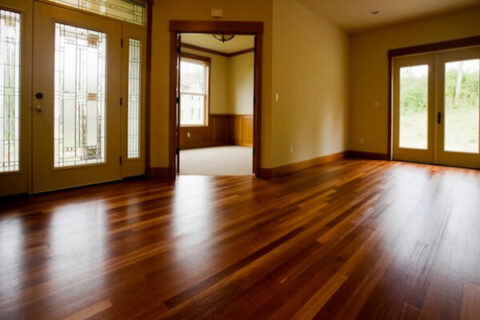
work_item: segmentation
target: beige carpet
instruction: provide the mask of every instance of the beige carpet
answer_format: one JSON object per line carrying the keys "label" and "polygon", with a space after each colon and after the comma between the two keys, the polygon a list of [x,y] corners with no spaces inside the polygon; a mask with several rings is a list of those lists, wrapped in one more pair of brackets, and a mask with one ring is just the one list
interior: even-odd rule
{"label": "beige carpet", "polygon": [[220,146],[222,147],[203,148],[199,149],[183,150],[180,151],[180,174],[189,175],[216,175],[220,176],[239,175],[252,175],[252,148],[248,147],[234,146]]}

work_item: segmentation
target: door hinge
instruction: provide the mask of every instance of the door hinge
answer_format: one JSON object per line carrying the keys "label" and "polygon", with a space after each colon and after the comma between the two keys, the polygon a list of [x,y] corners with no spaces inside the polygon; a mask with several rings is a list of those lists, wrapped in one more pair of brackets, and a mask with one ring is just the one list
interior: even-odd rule
{"label": "door hinge", "polygon": [[119,158],[119,164],[122,165],[123,160],[121,155]]}
{"label": "door hinge", "polygon": [[180,149],[178,147],[176,150],[176,154],[179,155]]}
{"label": "door hinge", "polygon": [[121,38],[121,48],[123,48],[124,44],[124,40],[125,39]]}
{"label": "door hinge", "polygon": [[120,99],[120,106],[124,105],[123,104],[123,97],[120,97],[119,101]]}
{"label": "door hinge", "polygon": [[254,147],[253,149],[253,155],[257,154],[256,153],[256,149]]}
{"label": "door hinge", "polygon": [[176,103],[179,104],[180,102],[180,97],[176,97]]}
{"label": "door hinge", "polygon": [[441,124],[442,115],[441,112],[438,112],[437,115],[437,123],[440,124]]}
{"label": "door hinge", "polygon": [[256,102],[256,98],[253,99],[253,103],[255,106]]}

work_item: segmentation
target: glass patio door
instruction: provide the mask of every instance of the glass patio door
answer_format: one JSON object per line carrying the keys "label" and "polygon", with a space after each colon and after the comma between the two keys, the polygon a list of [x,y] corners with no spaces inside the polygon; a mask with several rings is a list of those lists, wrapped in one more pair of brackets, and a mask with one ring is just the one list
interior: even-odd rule
{"label": "glass patio door", "polygon": [[34,25],[35,35],[33,43],[33,133],[33,192],[41,192],[121,179],[121,95],[122,85],[121,68],[122,64],[120,43],[122,34],[121,23],[111,20],[35,1],[34,8]]}
{"label": "glass patio door", "polygon": [[400,160],[429,163],[433,163],[434,159],[434,128],[432,124],[435,109],[434,96],[434,85],[435,81],[434,70],[434,55],[429,54],[418,56],[395,58],[394,62],[393,79],[394,83],[393,90],[394,107],[393,118],[394,131],[393,138],[393,155],[395,160]]}
{"label": "glass patio door", "polygon": [[393,126],[393,159],[399,160],[474,168],[480,168],[480,102],[479,93],[480,71],[480,47],[467,48],[444,51],[421,55],[393,58]]}
{"label": "glass patio door", "polygon": [[480,100],[479,96],[480,64],[480,47],[472,48],[439,53],[437,59],[438,73],[438,110],[437,121],[439,128],[437,138],[438,142],[437,163],[441,164],[475,168],[480,168],[480,121],[479,106]]}

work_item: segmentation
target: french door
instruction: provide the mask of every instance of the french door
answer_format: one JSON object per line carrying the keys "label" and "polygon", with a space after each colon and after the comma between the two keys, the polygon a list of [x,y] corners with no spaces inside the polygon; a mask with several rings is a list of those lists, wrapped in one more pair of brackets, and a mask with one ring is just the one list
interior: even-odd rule
{"label": "french door", "polygon": [[480,120],[479,107],[480,103],[479,92],[480,72],[480,47],[474,47],[406,57],[398,57],[393,59],[393,100],[394,104],[393,123],[393,159],[400,160],[474,168],[480,168]]}
{"label": "french door", "polygon": [[479,113],[480,47],[441,53],[437,54],[437,78],[438,85],[437,94],[438,116],[438,135],[437,162],[441,164],[475,168],[480,168],[480,117]]}

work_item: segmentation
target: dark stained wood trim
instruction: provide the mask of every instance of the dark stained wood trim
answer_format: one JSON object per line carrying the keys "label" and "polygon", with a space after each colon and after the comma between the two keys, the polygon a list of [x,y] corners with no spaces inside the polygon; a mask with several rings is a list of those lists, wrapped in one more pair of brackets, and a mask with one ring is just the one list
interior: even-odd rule
{"label": "dark stained wood trim", "polygon": [[228,54],[228,57],[232,57],[244,54],[250,53],[255,51],[255,48],[248,48],[250,49],[246,49],[234,52]]}
{"label": "dark stained wood trim", "polygon": [[176,175],[175,151],[177,146],[176,131],[176,84],[177,76],[176,72],[177,42],[177,34],[182,33],[218,33],[247,34],[255,35],[254,89],[254,142],[253,169],[257,177],[261,176],[260,172],[261,164],[261,137],[262,129],[261,114],[262,92],[262,74],[263,44],[263,22],[247,22],[225,21],[198,21],[193,20],[189,21],[172,20],[170,23],[171,38],[170,43],[170,63],[169,108],[169,171],[171,175]]}
{"label": "dark stained wood trim", "polygon": [[393,66],[392,61],[394,57],[431,52],[460,48],[480,45],[480,36],[475,36],[473,37],[463,38],[440,42],[414,46],[394,49],[388,50],[388,152],[387,156],[390,161],[393,157],[393,147],[392,143],[393,137],[393,122],[392,118],[393,112],[393,80],[392,76],[393,74],[392,70]]}
{"label": "dark stained wood trim", "polygon": [[393,97],[393,82],[392,61],[392,57],[389,57],[388,62],[388,106],[389,104],[387,115],[388,113],[388,132],[387,137],[388,135],[387,148],[388,158],[392,160],[393,152],[393,145],[392,141],[393,137],[393,118],[392,120],[393,114],[393,105],[392,101]]}
{"label": "dark stained wood trim", "polygon": [[209,64],[211,64],[211,58],[195,54],[186,52],[182,52],[181,55],[181,57],[197,60],[205,62]]}
{"label": "dark stained wood trim", "polygon": [[177,61],[177,32],[171,32],[170,39],[170,53],[169,96],[169,174],[172,178],[176,176],[176,165],[175,161],[177,140],[176,135],[177,124],[176,123],[176,103],[177,71],[176,67]]}
{"label": "dark stained wood trim", "polygon": [[255,48],[250,48],[230,53],[226,53],[219,51],[190,44],[186,43],[182,43],[182,48],[190,49],[194,50],[208,53],[218,55],[229,58],[232,57],[256,51],[255,50]]}
{"label": "dark stained wood trim", "polygon": [[400,48],[396,49],[392,49],[388,51],[388,57],[393,58],[391,57],[423,53],[444,50],[473,46],[480,45],[480,36],[472,37],[452,40],[415,46]]}
{"label": "dark stained wood trim", "polygon": [[151,134],[150,130],[151,108],[151,71],[152,53],[151,55],[152,47],[152,24],[153,0],[147,0],[147,34],[146,73],[145,103],[145,172],[148,174],[150,167],[150,159],[151,153],[150,148]]}
{"label": "dark stained wood trim", "polygon": [[340,160],[345,158],[348,152],[341,152],[332,154],[303,161],[285,165],[279,167],[271,168],[265,168],[261,169],[261,178],[265,179],[269,179],[283,176],[299,171]]}
{"label": "dark stained wood trim", "polygon": [[261,161],[262,141],[262,73],[263,65],[262,67],[263,59],[263,33],[259,33],[255,36],[254,67],[254,104],[253,125],[254,129],[253,136],[253,170],[256,176],[260,178],[260,173],[262,165]]}
{"label": "dark stained wood trim", "polygon": [[182,43],[182,48],[190,49],[194,50],[208,53],[222,56],[227,57],[229,56],[229,54],[215,50],[202,47],[185,43]]}
{"label": "dark stained wood trim", "polygon": [[357,151],[348,151],[345,153],[345,157],[351,159],[358,159],[377,160],[390,160],[389,154],[376,153]]}
{"label": "dark stained wood trim", "polygon": [[223,21],[201,20],[171,20],[169,31],[176,33],[207,33],[211,34],[220,33],[228,33],[242,35],[246,35],[250,34],[253,35],[263,33],[263,22],[254,22],[232,21]]}

